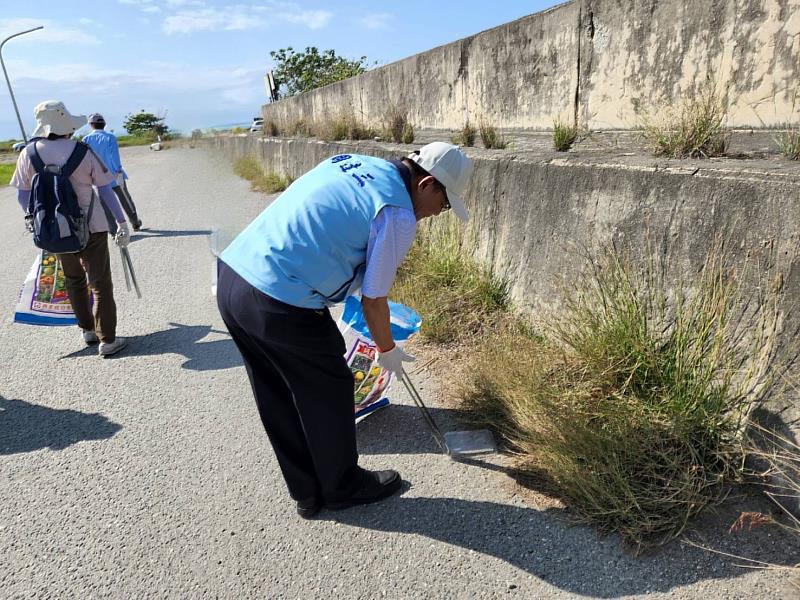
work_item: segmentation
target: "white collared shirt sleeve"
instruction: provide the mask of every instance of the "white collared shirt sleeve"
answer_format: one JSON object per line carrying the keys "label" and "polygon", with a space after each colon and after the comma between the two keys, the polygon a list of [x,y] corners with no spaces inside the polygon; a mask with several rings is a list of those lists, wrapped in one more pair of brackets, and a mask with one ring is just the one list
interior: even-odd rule
{"label": "white collared shirt sleeve", "polygon": [[413,211],[403,208],[392,206],[385,206],[378,214],[372,222],[367,250],[366,268],[362,286],[362,295],[371,298],[386,297],[389,292],[397,271],[413,243],[416,231],[416,219]]}

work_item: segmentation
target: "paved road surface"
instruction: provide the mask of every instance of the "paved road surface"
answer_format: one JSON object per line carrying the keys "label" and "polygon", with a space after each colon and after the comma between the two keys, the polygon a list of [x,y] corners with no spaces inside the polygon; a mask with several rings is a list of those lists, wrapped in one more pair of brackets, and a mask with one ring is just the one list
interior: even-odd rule
{"label": "paved road surface", "polygon": [[[455,463],[438,453],[421,420],[402,393],[397,404],[358,425],[362,464],[369,468],[396,467],[410,484],[402,495],[378,505],[322,515],[310,523],[296,517],[257,417],[239,358],[222,325],[210,293],[211,258],[207,240],[210,227],[241,228],[266,202],[233,174],[225,160],[198,149],[173,149],[157,153],[134,147],[123,151],[123,161],[131,176],[130,187],[147,229],[130,244],[144,295],[141,301],[125,291],[118,255],[113,255],[121,334],[132,337],[130,347],[119,358],[103,360],[84,348],[76,328],[38,328],[10,323],[16,293],[34,257],[11,188],[0,188],[0,234],[4,252],[0,279],[0,598],[574,598],[579,597],[788,598],[786,576],[737,568],[721,557],[675,544],[662,553],[641,559],[624,552],[615,538],[599,538],[591,529],[567,526],[558,511],[540,511],[523,503],[506,476],[492,468]],[[743,548],[757,534],[762,558],[790,561],[783,537],[759,533],[714,539],[729,551]],[[453,426],[447,410],[435,412],[446,426]]]}

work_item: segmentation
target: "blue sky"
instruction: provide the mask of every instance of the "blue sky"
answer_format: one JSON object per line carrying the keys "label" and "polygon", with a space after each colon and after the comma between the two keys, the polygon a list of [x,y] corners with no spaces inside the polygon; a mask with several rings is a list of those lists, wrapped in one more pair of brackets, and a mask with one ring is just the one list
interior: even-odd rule
{"label": "blue sky", "polygon": [[[269,51],[288,46],[301,50],[308,46],[334,50],[349,59],[366,55],[370,61],[389,63],[561,3],[557,0],[438,1],[432,0],[369,1],[263,0],[258,2],[210,0],[88,0],[76,2],[46,0],[6,3],[0,19],[0,40],[16,32],[43,24],[45,29],[10,40],[3,49],[3,56],[27,133],[33,131],[33,106],[45,99],[62,99],[73,113],[85,114],[96,111],[103,113],[111,129],[121,132],[124,115],[143,109],[166,117],[167,125],[183,131],[232,122],[249,122],[266,100],[262,75],[272,64]],[[0,80],[0,139],[21,137],[5,82]]]}

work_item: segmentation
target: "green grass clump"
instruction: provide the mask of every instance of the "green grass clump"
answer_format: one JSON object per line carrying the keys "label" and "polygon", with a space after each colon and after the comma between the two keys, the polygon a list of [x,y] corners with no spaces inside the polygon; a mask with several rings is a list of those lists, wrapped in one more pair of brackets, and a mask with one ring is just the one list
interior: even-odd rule
{"label": "green grass clump", "polygon": [[494,428],[518,456],[520,470],[547,480],[582,521],[619,534],[635,545],[661,544],[679,535],[693,516],[722,499],[726,485],[739,479],[742,472],[741,424],[764,372],[760,361],[769,343],[757,335],[744,345],[739,320],[733,315],[739,299],[736,285],[728,279],[729,270],[717,254],[710,256],[692,290],[667,292],[651,266],[636,267],[612,251],[592,261],[590,272],[565,289],[562,313],[545,325],[543,338],[518,328],[493,332],[473,355],[461,393],[477,422]]}
{"label": "green grass clump", "polygon": [[0,186],[4,186],[9,185],[11,179],[15,170],[15,163],[0,163]]}
{"label": "green grass clump", "polygon": [[451,137],[451,142],[456,145],[467,147],[472,147],[475,143],[477,132],[476,128],[474,127],[467,121],[462,129],[456,134]]}
{"label": "green grass clump", "polygon": [[460,241],[457,224],[450,218],[442,218],[436,223],[430,223],[420,226],[421,230],[399,272],[392,289],[392,298],[413,307],[424,319],[419,335],[426,341],[437,343],[447,343],[469,339],[509,306],[507,284],[463,254],[460,249]]}
{"label": "green grass clump", "polygon": [[639,126],[639,131],[651,148],[654,155],[672,158],[708,158],[724,155],[728,145],[729,135],[724,125],[727,115],[723,99],[717,95],[713,89],[707,88],[698,93],[695,97],[686,99],[679,108],[667,107],[658,110],[658,116],[647,114],[642,117]]}
{"label": "green grass clump", "polygon": [[791,160],[800,160],[800,126],[787,124],[785,131],[774,138],[779,150],[780,154]]}
{"label": "green grass clump", "polygon": [[235,161],[234,166],[234,172],[241,177],[251,182],[251,190],[267,193],[275,193],[285,190],[292,182],[291,178],[287,176],[282,176],[274,172],[265,172],[262,167],[257,158],[253,156],[245,156]]}
{"label": "green grass clump", "polygon": [[496,129],[493,125],[486,123],[480,123],[479,128],[480,134],[485,148],[490,149],[505,149],[508,145],[508,141],[503,135],[498,133]]}
{"label": "green grass clump", "polygon": [[579,128],[577,124],[571,124],[564,122],[559,119],[555,119],[553,129],[553,143],[555,150],[563,152],[568,151],[578,139],[579,133]]}

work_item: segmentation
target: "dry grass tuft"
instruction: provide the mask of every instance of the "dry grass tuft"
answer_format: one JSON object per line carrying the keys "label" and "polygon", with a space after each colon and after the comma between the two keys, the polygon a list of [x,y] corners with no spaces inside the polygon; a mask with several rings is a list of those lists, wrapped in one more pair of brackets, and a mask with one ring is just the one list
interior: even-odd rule
{"label": "dry grass tuft", "polygon": [[253,156],[245,156],[235,161],[234,166],[234,172],[241,177],[251,182],[251,190],[267,193],[276,193],[284,190],[290,185],[292,180],[289,176],[282,176],[274,172],[265,172],[257,158]]}
{"label": "dry grass tuft", "polygon": [[655,156],[665,156],[671,158],[708,158],[724,155],[728,145],[729,134],[724,125],[727,115],[724,100],[713,88],[706,87],[695,96],[684,101],[679,108],[667,107],[658,110],[657,115],[647,114],[641,118],[639,129],[643,137],[650,146]]}
{"label": "dry grass tuft", "polygon": [[477,130],[467,121],[462,129],[457,133],[451,137],[451,143],[465,147],[474,147],[477,134]]}

